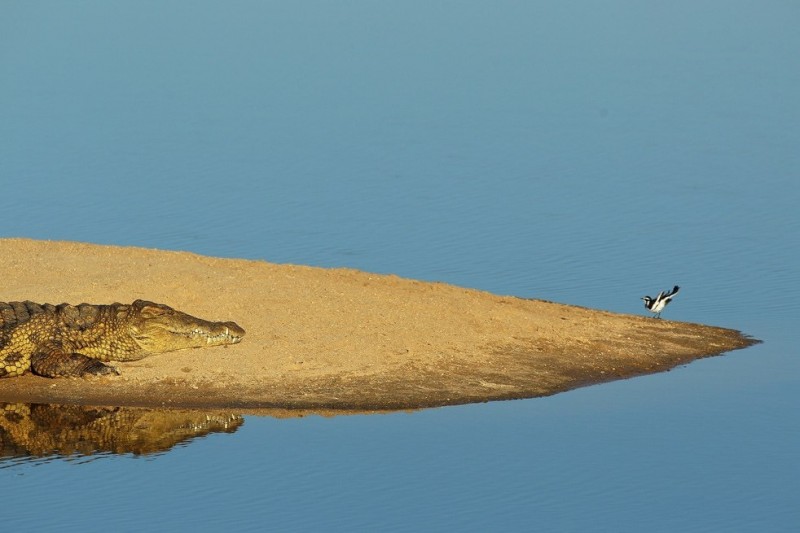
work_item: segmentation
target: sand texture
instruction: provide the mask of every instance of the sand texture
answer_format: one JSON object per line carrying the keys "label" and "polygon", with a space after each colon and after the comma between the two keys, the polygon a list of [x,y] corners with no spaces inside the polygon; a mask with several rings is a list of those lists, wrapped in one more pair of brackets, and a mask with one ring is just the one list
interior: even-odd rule
{"label": "sand texture", "polygon": [[431,283],[346,269],[327,269],[244,260],[212,258],[184,252],[21,239],[0,239],[0,301],[32,300],[41,303],[129,303],[138,298],[156,301],[208,320],[235,321],[248,332],[239,345],[172,352],[117,365],[121,376],[51,379],[30,375],[0,380],[0,400],[104,405],[238,408],[244,412],[264,408],[312,410],[392,410],[541,396],[595,383],[661,371],[689,361],[744,347],[754,342],[737,331],[715,327],[606,312],[536,300],[497,295],[441,283]]}

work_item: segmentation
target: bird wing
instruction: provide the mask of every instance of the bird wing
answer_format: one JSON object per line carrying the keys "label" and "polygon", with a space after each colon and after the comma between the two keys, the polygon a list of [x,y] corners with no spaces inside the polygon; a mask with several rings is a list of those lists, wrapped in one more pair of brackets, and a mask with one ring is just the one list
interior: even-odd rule
{"label": "bird wing", "polygon": [[676,285],[677,286],[674,286],[672,290],[667,292],[663,295],[664,300],[668,301],[666,302],[668,303],[678,292],[680,288]]}
{"label": "bird wing", "polygon": [[665,295],[665,297],[669,297],[673,296],[679,292],[680,288],[678,285],[674,286],[672,290]]}

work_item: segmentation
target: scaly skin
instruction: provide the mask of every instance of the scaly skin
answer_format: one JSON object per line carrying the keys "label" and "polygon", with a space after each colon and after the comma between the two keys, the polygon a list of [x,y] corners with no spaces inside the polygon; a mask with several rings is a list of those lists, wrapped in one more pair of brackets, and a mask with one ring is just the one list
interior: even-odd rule
{"label": "scaly skin", "polygon": [[116,369],[103,363],[109,361],[132,361],[155,354],[182,349],[239,343],[245,331],[234,322],[210,322],[183,313],[165,305],[142,300],[138,300],[129,305],[116,303],[108,305],[81,304],[76,306],[66,304],[55,305],[29,302],[0,302],[0,377],[19,376],[29,370],[38,375],[49,377],[116,374]]}

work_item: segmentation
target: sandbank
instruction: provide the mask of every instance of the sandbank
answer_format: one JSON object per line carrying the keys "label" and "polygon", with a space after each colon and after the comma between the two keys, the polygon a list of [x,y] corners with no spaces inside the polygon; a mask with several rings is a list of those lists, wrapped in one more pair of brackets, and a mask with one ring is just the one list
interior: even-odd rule
{"label": "sandbank", "polygon": [[226,408],[247,412],[272,409],[320,412],[384,411],[544,396],[592,384],[667,370],[688,362],[748,346],[755,341],[736,331],[717,327],[608,312],[544,301],[499,295],[443,283],[432,283],[347,269],[331,269],[248,260],[215,258],[185,252],[25,239],[0,239],[0,301],[30,300],[42,303],[129,303],[138,298],[156,301],[208,320],[235,321],[247,331],[240,345],[164,353],[134,362],[115,364],[122,375],[105,377],[48,379],[28,374],[0,380],[0,401],[120,406]]}

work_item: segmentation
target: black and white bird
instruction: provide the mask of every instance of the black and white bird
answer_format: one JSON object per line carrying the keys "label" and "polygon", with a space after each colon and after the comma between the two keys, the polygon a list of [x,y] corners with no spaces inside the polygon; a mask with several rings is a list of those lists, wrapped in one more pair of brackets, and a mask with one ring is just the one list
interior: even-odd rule
{"label": "black and white bird", "polygon": [[680,287],[676,285],[671,291],[661,291],[655,299],[649,296],[645,296],[641,298],[644,302],[645,307],[651,312],[655,314],[655,318],[660,318],[660,314],[678,292]]}

